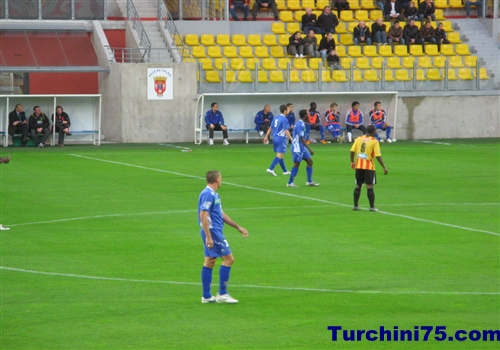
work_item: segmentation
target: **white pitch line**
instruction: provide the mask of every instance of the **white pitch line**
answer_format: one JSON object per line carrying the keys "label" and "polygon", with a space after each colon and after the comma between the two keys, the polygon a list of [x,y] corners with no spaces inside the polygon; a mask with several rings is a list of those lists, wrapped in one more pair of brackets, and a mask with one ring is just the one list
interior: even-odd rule
{"label": "white pitch line", "polygon": [[[255,191],[259,191],[302,199],[351,208],[353,206],[340,203],[321,199],[282,192],[260,188],[257,188],[244,185],[227,182],[223,181],[224,184],[247,189]],[[428,223],[470,231],[474,232],[483,233],[500,237],[500,233],[490,231],[482,230],[456,225],[418,218],[406,215],[397,214],[384,211],[379,211],[379,213],[416,221]],[[203,177],[165,170],[147,167],[126,163],[101,159],[74,154],[70,154],[71,156],[108,163],[148,170],[191,178],[205,180],[205,178]]]}
{"label": "white pitch line", "polygon": [[384,208],[386,206],[440,206],[500,206],[500,203],[408,203],[406,204],[402,203],[396,204],[392,204],[386,203],[388,204],[383,204]]}
{"label": "white pitch line", "polygon": [[439,142],[434,141],[418,140],[414,140],[414,142],[418,142],[425,143],[441,145],[452,145],[451,143]]}
{"label": "white pitch line", "polygon": [[[371,294],[423,294],[446,295],[500,295],[500,292],[460,292],[426,291],[389,291],[367,290],[340,290],[317,288],[293,287],[266,286],[250,285],[237,285],[231,284],[231,288],[243,288],[268,289],[290,291],[318,292],[329,293]],[[0,266],[0,269],[5,270],[18,272],[53,276],[78,278],[96,280],[144,283],[171,284],[176,285],[194,285],[201,286],[201,283],[197,282],[166,281],[158,280],[146,280],[108,277],[95,276],[49,272],[21,269],[17,268]]]}

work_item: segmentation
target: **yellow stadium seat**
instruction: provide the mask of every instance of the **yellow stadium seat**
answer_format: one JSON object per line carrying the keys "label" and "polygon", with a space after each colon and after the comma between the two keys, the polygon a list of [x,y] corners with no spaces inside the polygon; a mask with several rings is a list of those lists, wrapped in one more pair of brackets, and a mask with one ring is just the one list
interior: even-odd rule
{"label": "yellow stadium seat", "polygon": [[482,80],[488,80],[490,78],[487,71],[487,68],[483,67],[481,68],[480,69],[480,73],[479,78]]}
{"label": "yellow stadium seat", "polygon": [[447,34],[447,37],[451,44],[458,44],[462,43],[462,41],[460,37],[460,33],[458,32],[452,32]]}
{"label": "yellow stadium seat", "polygon": [[294,15],[296,20],[299,21],[303,20],[302,19],[302,17],[306,12],[302,10],[298,11],[295,11]]}
{"label": "yellow stadium seat", "polygon": [[203,34],[201,35],[201,39],[200,41],[202,45],[207,46],[211,46],[215,45],[214,36],[213,34]]}
{"label": "yellow stadium seat", "polygon": [[179,34],[174,36],[174,41],[176,46],[182,46],[182,36]]}
{"label": "yellow stadium seat", "polygon": [[346,29],[345,24],[345,22],[339,22],[339,25],[336,27],[335,28],[336,33],[339,34],[344,34],[348,32]]}
{"label": "yellow stadium seat", "polygon": [[216,39],[217,45],[222,46],[227,46],[231,45],[230,38],[231,37],[227,34],[218,34],[216,37]]}
{"label": "yellow stadium seat", "polygon": [[344,10],[340,12],[340,18],[343,22],[344,21],[350,22],[355,20],[353,16],[353,11],[349,10]]}
{"label": "yellow stadium seat", "polygon": [[288,0],[287,3],[287,9],[293,11],[300,10],[302,8],[300,4],[300,0]]}
{"label": "yellow stadium seat", "polygon": [[399,69],[397,70],[396,71],[396,80],[401,81],[408,81],[411,79],[410,76],[409,71],[406,69]]}
{"label": "yellow stadium seat", "polygon": [[431,57],[427,56],[422,56],[424,57],[419,57],[417,61],[417,66],[420,68],[432,68],[433,66],[431,61]]}
{"label": "yellow stadium seat", "polygon": [[247,44],[246,45],[245,35],[241,34],[233,34],[232,37],[232,44],[238,46],[246,46]]}
{"label": "yellow stadium seat", "polygon": [[400,62],[400,57],[391,57],[387,58],[387,67],[390,68],[394,69],[398,69],[402,68],[401,61]]}
{"label": "yellow stadium seat", "polygon": [[454,8],[463,8],[465,7],[463,3],[462,4],[462,0],[449,0],[449,7]]}
{"label": "yellow stadium seat", "polygon": [[[275,0],[275,1],[277,5],[277,7],[279,11],[286,10],[285,0]],[[253,6],[252,7],[253,9]]]}
{"label": "yellow stadium seat", "polygon": [[376,48],[378,47],[374,45],[366,45],[365,47],[364,45],[363,51],[364,55],[368,57],[378,57],[378,54]]}
{"label": "yellow stadium seat", "polygon": [[207,71],[205,77],[206,81],[210,83],[220,83],[221,81],[219,74],[219,71]]}
{"label": "yellow stadium seat", "polygon": [[382,57],[372,57],[371,62],[372,67],[376,69],[382,69],[382,67],[384,63],[384,58]]}
{"label": "yellow stadium seat", "polygon": [[322,82],[332,82],[332,79],[330,71],[325,69],[326,70],[322,70]]}
{"label": "yellow stadium seat", "polygon": [[348,47],[348,52],[349,56],[354,57],[362,57],[363,55],[361,51],[361,46],[355,46],[353,45]]}
{"label": "yellow stadium seat", "polygon": [[304,59],[297,59],[297,58],[293,60],[293,69],[301,70],[306,69],[308,69],[307,61]]}
{"label": "yellow stadium seat", "polygon": [[425,71],[426,70],[421,69],[417,69],[417,79],[418,81],[422,81],[426,80]]}
{"label": "yellow stadium seat", "polygon": [[338,82],[346,82],[350,80],[347,77],[346,71],[342,70],[334,70],[332,74],[332,77],[333,81]]}
{"label": "yellow stadium seat", "polygon": [[369,15],[367,10],[357,10],[355,15],[355,19],[358,21],[369,21],[370,19]]}
{"label": "yellow stadium seat", "polygon": [[361,0],[360,3],[362,9],[371,10],[372,10],[379,8],[375,5],[373,0]]}
{"label": "yellow stadium seat", "polygon": [[252,83],[253,81],[252,75],[250,71],[240,71],[238,74],[238,81],[244,83]]}
{"label": "yellow stadium seat", "polygon": [[301,80],[299,76],[299,71],[295,70],[291,70],[290,73],[289,81],[293,83],[297,82],[301,82]]}
{"label": "yellow stadium seat", "polygon": [[204,46],[197,46],[192,48],[192,53],[193,57],[198,58],[204,58],[206,57],[205,48]]}
{"label": "yellow stadium seat", "polygon": [[358,0],[349,0],[350,9],[352,10],[356,10],[361,9],[361,7]]}
{"label": "yellow stadium seat", "polygon": [[208,49],[208,56],[214,58],[218,58],[222,57],[222,54],[219,46],[209,46]]}
{"label": "yellow stadium seat", "polygon": [[256,46],[255,49],[255,56],[261,58],[265,58],[269,57],[269,52],[267,46]]}
{"label": "yellow stadium seat", "polygon": [[[384,46],[379,46],[379,55],[385,57],[390,57],[394,56],[393,52],[392,51],[392,47],[389,45],[382,45]],[[398,47],[400,46],[395,46],[395,50]],[[406,49],[406,45],[402,45],[405,47]]]}
{"label": "yellow stadium seat", "polygon": [[310,58],[309,61],[309,68],[314,70],[318,70],[320,66],[324,65],[323,64],[323,62],[322,58]]}
{"label": "yellow stadium seat", "polygon": [[464,67],[463,61],[461,56],[450,56],[449,59],[449,67],[454,68],[459,68]]}
{"label": "yellow stadium seat", "polygon": [[247,58],[246,61],[246,65],[247,69],[252,70],[256,69],[255,68],[255,67],[259,68],[260,66],[260,59],[256,58]]}
{"label": "yellow stadium seat", "polygon": [[410,45],[410,54],[413,56],[423,56],[426,54],[423,51],[422,46],[420,45]]}
{"label": "yellow stadium seat", "polygon": [[315,0],[302,0],[302,9],[304,9],[304,10],[308,8],[314,9],[316,8],[315,4]]}
{"label": "yellow stadium seat", "polygon": [[236,76],[235,72],[230,70],[231,71],[226,71],[226,82],[229,83],[233,83],[237,82]]}
{"label": "yellow stadium seat", "polygon": [[365,81],[376,82],[380,81],[380,79],[378,75],[378,71],[373,69],[369,70],[364,71],[364,77]]}
{"label": "yellow stadium seat", "polygon": [[446,21],[442,21],[443,25],[443,29],[444,29],[446,33],[450,33],[454,31],[452,24],[452,22],[450,21],[444,20]]}
{"label": "yellow stadium seat", "polygon": [[202,58],[198,60],[198,63],[200,63],[203,70],[213,70],[214,68],[212,63],[212,59],[210,58]]}
{"label": "yellow stadium seat", "polygon": [[301,31],[300,25],[301,26],[299,22],[292,22],[287,24],[287,31],[291,34],[292,34],[298,31],[298,32],[302,32]]}
{"label": "yellow stadium seat", "polygon": [[348,22],[347,25],[347,30],[349,33],[353,33],[354,31],[354,29],[357,25],[358,27],[359,22],[355,21],[357,22]]}
{"label": "yellow stadium seat", "polygon": [[277,69],[276,62],[277,61],[273,58],[264,58],[262,61],[262,68],[266,70],[273,70]]}
{"label": "yellow stadium seat", "polygon": [[352,34],[340,34],[340,43],[347,46],[354,45],[353,36]]}
{"label": "yellow stadium seat", "polygon": [[473,75],[471,73],[471,69],[469,68],[459,68],[458,71],[458,79],[463,80],[470,80],[474,79]]}
{"label": "yellow stadium seat", "polygon": [[247,43],[252,46],[261,46],[262,44],[261,40],[261,36],[258,34],[249,34],[247,38]]}
{"label": "yellow stadium seat", "polygon": [[457,44],[456,47],[456,53],[459,55],[465,56],[470,55],[472,54],[469,49],[469,45],[467,44]]}
{"label": "yellow stadium seat", "polygon": [[[321,34],[315,34],[315,38],[316,36],[318,47],[323,37]],[[335,41],[335,36],[334,39]]]}
{"label": "yellow stadium seat", "polygon": [[282,59],[278,59],[278,65],[279,69],[284,70],[286,70],[289,65],[291,68],[291,59],[289,58],[280,58]]}
{"label": "yellow stadium seat", "polygon": [[408,68],[413,69],[415,62],[415,57],[411,57],[412,56],[408,57],[403,57],[402,60],[402,64],[404,68]]}
{"label": "yellow stadium seat", "polygon": [[324,7],[332,5],[330,0],[317,0],[316,4],[316,8],[319,10],[323,10],[324,8]]}
{"label": "yellow stadium seat", "polygon": [[394,76],[394,74],[393,70],[388,69],[386,70],[385,71],[385,81],[390,82],[392,82],[396,80]]}
{"label": "yellow stadium seat", "polygon": [[471,67],[475,68],[477,65],[477,56],[473,56],[472,55],[468,56],[465,56],[464,59],[464,63],[466,67]]}
{"label": "yellow stadium seat", "polygon": [[399,56],[400,57],[405,57],[409,56],[408,49],[406,45],[398,45],[394,46],[394,51],[395,55]]}
{"label": "yellow stadium seat", "polygon": [[267,71],[258,71],[258,82],[260,83],[265,82],[269,82],[268,75],[267,76]]}
{"label": "yellow stadium seat", "polygon": [[455,54],[453,47],[453,44],[442,44],[441,47],[441,55],[450,56],[456,55]]}
{"label": "yellow stadium seat", "polygon": [[230,66],[232,70],[244,70],[245,68],[244,60],[240,58],[232,58],[230,62]]}
{"label": "yellow stadium seat", "polygon": [[346,50],[346,46],[336,46],[336,52],[339,57],[346,57],[348,56]]}
{"label": "yellow stadium seat", "polygon": [[435,0],[433,1],[436,8],[438,8],[443,9],[448,7],[447,0]]}
{"label": "yellow stadium seat", "polygon": [[237,51],[235,46],[224,46],[223,51],[224,57],[233,58],[237,58],[238,56]]}
{"label": "yellow stadium seat", "polygon": [[318,80],[315,73],[316,73],[315,71],[311,70],[305,70],[301,72],[302,81],[305,82],[309,82],[309,83],[313,82],[317,82]]}
{"label": "yellow stadium seat", "polygon": [[240,48],[240,52],[239,50],[240,57],[245,58],[250,58],[254,57],[251,46],[243,46],[241,47]]}
{"label": "yellow stadium seat", "polygon": [[269,46],[277,46],[278,44],[277,40],[276,39],[276,35],[274,34],[265,34],[263,40],[264,45]]}
{"label": "yellow stadium seat", "polygon": [[446,57],[440,56],[435,56],[433,60],[433,64],[435,68],[445,68],[446,62],[447,61]]}
{"label": "yellow stadium seat", "polygon": [[224,65],[225,66],[227,70],[229,68],[228,59],[224,58],[219,58],[215,59],[215,64],[214,62],[215,69],[220,70],[222,70]]}
{"label": "yellow stadium seat", "polygon": [[458,78],[456,74],[456,70],[451,68],[449,69],[448,70],[448,80],[458,80]]}
{"label": "yellow stadium seat", "polygon": [[284,50],[284,48],[280,46],[271,46],[270,55],[273,57],[277,58],[281,58],[285,57]]}
{"label": "yellow stadium seat", "polygon": [[433,81],[438,81],[443,79],[441,75],[441,73],[440,69],[437,69],[433,68],[435,69],[429,69],[427,72],[427,79]]}
{"label": "yellow stadium seat", "polygon": [[200,45],[200,44],[198,40],[198,35],[196,34],[186,34],[184,40],[185,40],[185,44],[191,46],[196,46]]}
{"label": "yellow stadium seat", "polygon": [[349,70],[351,66],[352,64],[353,66],[353,58],[349,57],[347,57],[340,60],[340,64],[343,69],[345,69]]}
{"label": "yellow stadium seat", "polygon": [[271,26],[272,32],[276,34],[284,34],[286,33],[285,26],[283,22],[273,22]]}
{"label": "yellow stadium seat", "polygon": [[440,21],[445,19],[444,15],[444,11],[441,9],[437,9],[436,7],[434,15],[437,21]]}
{"label": "yellow stadium seat", "polygon": [[290,35],[286,34],[282,34],[278,35],[278,41],[279,45],[284,46],[286,49],[286,45],[287,47],[289,43],[289,39]]}
{"label": "yellow stadium seat", "polygon": [[353,73],[353,81],[356,82],[363,82],[364,80],[362,75],[362,71],[360,70],[354,70]]}
{"label": "yellow stadium seat", "polygon": [[292,11],[280,11],[280,17],[281,21],[286,22],[294,22],[295,20]]}
{"label": "yellow stadium seat", "polygon": [[425,46],[425,54],[429,56],[436,56],[440,55],[439,51],[438,50],[438,46],[434,44],[430,44]]}
{"label": "yellow stadium seat", "polygon": [[359,57],[355,59],[355,68],[360,69],[369,69],[371,68],[370,64],[369,59],[368,57]]}
{"label": "yellow stadium seat", "polygon": [[272,82],[281,83],[285,82],[285,80],[283,76],[283,71],[279,70],[274,70],[270,72],[270,79]]}

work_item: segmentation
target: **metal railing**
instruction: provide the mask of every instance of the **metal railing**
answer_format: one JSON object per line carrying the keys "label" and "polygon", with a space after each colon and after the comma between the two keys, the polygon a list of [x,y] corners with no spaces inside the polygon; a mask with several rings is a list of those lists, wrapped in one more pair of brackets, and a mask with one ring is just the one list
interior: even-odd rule
{"label": "metal railing", "polygon": [[148,51],[148,55],[146,59],[144,49],[140,48],[130,48],[114,47],[110,47],[113,55],[117,63],[157,63],[171,61],[170,49],[166,48],[150,48]]}
{"label": "metal railing", "polygon": [[140,19],[140,17],[134,5],[132,0],[127,0],[127,20],[132,21],[132,27],[137,33],[139,37],[139,46],[143,46],[143,56],[142,58],[143,62],[149,62],[149,58],[151,47],[152,46],[149,38]]}
{"label": "metal railing", "polygon": [[176,61],[181,62],[189,53],[188,48],[183,44],[182,37],[178,31],[174,21],[163,0],[157,0],[158,17],[158,21],[165,21],[164,29],[169,33],[171,37],[171,41],[167,42],[168,47],[171,49]]}

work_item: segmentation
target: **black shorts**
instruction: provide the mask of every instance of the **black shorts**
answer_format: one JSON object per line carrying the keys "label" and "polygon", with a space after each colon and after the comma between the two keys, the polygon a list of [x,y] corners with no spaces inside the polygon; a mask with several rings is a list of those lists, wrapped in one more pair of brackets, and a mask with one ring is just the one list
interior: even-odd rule
{"label": "black shorts", "polygon": [[373,170],[356,169],[355,178],[357,186],[358,185],[366,184],[367,185],[372,185],[376,184],[376,172]]}

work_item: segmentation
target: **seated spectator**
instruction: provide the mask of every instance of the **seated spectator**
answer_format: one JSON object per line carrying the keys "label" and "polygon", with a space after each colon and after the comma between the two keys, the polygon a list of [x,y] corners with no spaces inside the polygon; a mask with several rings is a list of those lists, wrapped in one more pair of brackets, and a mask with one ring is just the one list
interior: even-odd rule
{"label": "seated spectator", "polygon": [[303,40],[301,37],[301,33],[298,31],[296,32],[290,36],[289,40],[289,44],[287,48],[287,50],[288,54],[293,55],[297,58],[303,58],[304,56],[304,47]]}
{"label": "seated spectator", "polygon": [[343,137],[341,136],[340,117],[341,119],[340,113],[338,110],[338,103],[332,103],[329,110],[325,112],[325,129],[332,134],[333,138],[336,142],[343,143]]}
{"label": "seated spectator", "polygon": [[273,115],[271,111],[271,106],[268,104],[266,104],[263,110],[259,111],[256,115],[254,121],[256,125],[255,129],[259,132],[259,133],[262,138],[266,134],[273,119]]}
{"label": "seated spectator", "polygon": [[327,59],[326,58],[330,53],[330,52],[335,50],[336,44],[332,33],[329,33],[322,38],[319,47],[319,51],[323,60]]}
{"label": "seated spectator", "polygon": [[228,138],[228,132],[227,128],[224,124],[224,119],[222,114],[219,110],[219,106],[215,101],[211,105],[211,109],[206,112],[205,117],[206,127],[209,132],[209,145],[212,146],[214,145],[213,136],[215,131],[222,131],[223,135],[223,146],[229,145]]}
{"label": "seated spectator", "polygon": [[244,15],[243,21],[247,21],[249,13],[249,0],[229,0],[229,11],[234,21],[239,21],[239,20],[236,14],[236,10],[239,9],[243,11]]}
{"label": "seated spectator", "polygon": [[438,45],[438,51],[440,51],[441,45],[442,44],[449,44],[450,42],[447,38],[446,33],[444,29],[444,26],[442,22],[439,22],[438,27],[435,31],[436,44]]}
{"label": "seated spectator", "polygon": [[365,44],[371,45],[371,37],[370,30],[366,25],[364,21],[360,21],[358,25],[354,28],[353,34],[354,38],[354,45],[358,45],[362,43],[367,43]]}
{"label": "seated spectator", "polygon": [[417,26],[415,24],[415,20],[411,19],[405,27],[403,31],[403,36],[406,44],[408,45],[419,44],[420,40],[419,39],[419,30]]}
{"label": "seated spectator", "polygon": [[331,50],[327,57],[327,62],[331,70],[342,70],[342,68],[340,64],[340,59],[335,50]]}
{"label": "seated spectator", "polygon": [[256,21],[257,14],[259,9],[262,8],[268,9],[271,8],[274,16],[274,21],[278,20],[279,16],[276,3],[275,0],[255,0],[255,2],[253,8],[253,21]]}
{"label": "seated spectator", "polygon": [[418,15],[418,10],[415,6],[415,4],[413,1],[409,3],[409,7],[403,11],[403,14],[407,21],[412,20],[410,19],[418,20],[419,16]]}
{"label": "seated spectator", "polygon": [[483,1],[481,0],[467,0],[465,1],[466,17],[469,18],[470,18],[470,10],[471,6],[473,6],[477,8],[477,16],[479,17],[483,17]]}
{"label": "seated spectator", "polygon": [[[30,115],[29,121],[30,133],[32,138],[39,148],[45,147],[46,141],[50,134],[50,129],[49,131],[50,123],[48,118],[43,112],[42,114],[41,109],[38,105],[33,108],[34,113]],[[42,133],[42,137],[37,136]]]}
{"label": "seated spectator", "polygon": [[386,45],[387,43],[386,25],[383,23],[383,19],[378,17],[377,21],[372,24],[372,40],[377,42],[379,46],[383,44]]}
{"label": "seated spectator", "polygon": [[397,20],[401,21],[404,19],[400,5],[395,1],[397,0],[391,0],[386,2],[384,9],[385,20],[388,21],[393,20]]}
{"label": "seated spectator", "polygon": [[396,0],[402,10],[403,11],[408,8],[409,8],[409,5],[411,0]]}
{"label": "seated spectator", "polygon": [[340,18],[340,12],[344,10],[349,10],[350,8],[349,2],[346,0],[337,0],[334,5],[337,10],[338,17]]}
{"label": "seated spectator", "polygon": [[319,51],[318,50],[318,46],[317,39],[313,30],[309,30],[308,35],[304,38],[302,40],[304,47],[304,54],[310,56],[311,58],[320,57]]}
{"label": "seated spectator", "polygon": [[306,12],[302,17],[302,31],[307,34],[308,32],[309,34],[309,30],[313,30],[316,33],[320,34],[322,29],[318,27],[316,14],[312,13],[312,9],[310,8],[306,8]]}
{"label": "seated spectator", "polygon": [[376,0],[376,5],[383,13],[385,10],[385,6],[386,2],[391,1],[389,0]]}
{"label": "seated spectator", "polygon": [[433,21],[435,20],[435,7],[431,0],[424,0],[426,1],[420,3],[419,8],[419,19],[422,21],[426,20]]}
{"label": "seated spectator", "polygon": [[419,36],[421,44],[423,45],[427,42],[431,43],[432,44],[436,44],[435,34],[435,30],[432,26],[430,22],[431,21],[426,21],[424,25],[420,28],[419,32]]}
{"label": "seated spectator", "polygon": [[53,114],[51,119],[56,128],[56,132],[59,134],[58,140],[58,144],[60,147],[64,147],[64,139],[65,135],[71,136],[70,129],[69,129],[71,124],[70,119],[68,114],[64,112],[62,107],[59,104],[56,108],[55,120]]}
{"label": "seated spectator", "polygon": [[405,40],[403,37],[403,28],[401,28],[400,23],[400,22],[396,20],[389,30],[389,38],[387,39],[389,46],[393,43],[398,43],[403,45],[405,44]]}
{"label": "seated spectator", "polygon": [[305,138],[307,143],[310,144],[310,133],[311,129],[320,131],[321,141],[322,144],[326,144],[326,142],[324,139],[324,128],[322,124],[321,123],[321,119],[320,114],[317,110],[317,106],[315,102],[311,102],[310,104],[310,108],[308,112],[308,119],[309,123],[306,126]]}
{"label": "seated spectator", "polygon": [[318,17],[317,24],[321,29],[321,34],[325,34],[329,32],[333,34],[335,33],[335,27],[338,26],[339,22],[337,16],[332,13],[331,12],[331,7],[329,6],[325,6],[322,14]]}
{"label": "seated spectator", "polygon": [[12,138],[16,134],[21,134],[22,136],[21,147],[25,147],[29,139],[28,134],[29,130],[29,126],[22,104],[17,103],[13,111],[9,113],[9,120],[8,133]]}

